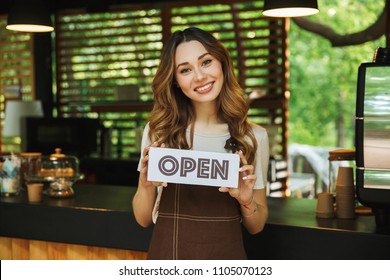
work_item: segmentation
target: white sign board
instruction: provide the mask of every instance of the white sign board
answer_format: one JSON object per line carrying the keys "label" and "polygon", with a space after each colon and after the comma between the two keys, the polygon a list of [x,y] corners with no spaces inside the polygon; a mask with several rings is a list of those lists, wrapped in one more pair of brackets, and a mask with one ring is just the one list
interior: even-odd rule
{"label": "white sign board", "polygon": [[149,152],[148,171],[148,181],[175,183],[202,185],[221,187],[238,187],[238,180],[240,159],[238,154],[197,151],[163,148],[157,148],[151,147]]}

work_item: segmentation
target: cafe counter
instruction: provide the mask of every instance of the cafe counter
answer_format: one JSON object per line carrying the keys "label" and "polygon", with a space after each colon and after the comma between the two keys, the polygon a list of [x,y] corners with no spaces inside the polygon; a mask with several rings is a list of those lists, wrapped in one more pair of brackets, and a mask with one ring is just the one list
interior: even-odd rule
{"label": "cafe counter", "polygon": [[[38,203],[29,203],[26,192],[22,191],[17,197],[0,197],[0,259],[145,259],[153,227],[142,228],[135,221],[131,204],[136,188],[123,186],[80,184],[74,185],[75,193],[74,197],[57,199],[44,196],[43,201]],[[373,214],[365,213],[357,215],[356,219],[319,219],[315,217],[316,200],[291,198],[268,198],[270,214],[264,231],[256,235],[250,235],[243,229],[246,249],[250,259],[388,259],[390,255],[390,233],[377,231]]]}

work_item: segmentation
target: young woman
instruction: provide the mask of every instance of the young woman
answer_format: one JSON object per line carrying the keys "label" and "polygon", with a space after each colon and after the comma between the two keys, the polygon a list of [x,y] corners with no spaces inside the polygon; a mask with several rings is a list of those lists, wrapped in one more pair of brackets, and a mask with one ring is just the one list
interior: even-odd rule
{"label": "young woman", "polygon": [[[269,151],[268,137],[266,131],[261,127],[249,122],[247,116],[248,106],[242,91],[235,77],[231,59],[225,47],[209,33],[197,28],[190,28],[173,33],[163,51],[160,64],[153,82],[154,98],[154,106],[148,123],[145,128],[142,143],[142,152],[139,167],[140,175],[138,188],[133,200],[133,207],[136,220],[144,228],[155,222],[148,259],[247,259],[243,244],[241,224],[252,234],[262,231],[268,215],[265,190]],[[173,184],[147,181],[148,163],[148,152],[150,147],[164,147],[226,153],[234,152],[239,154],[241,162],[238,188],[234,188]]]}

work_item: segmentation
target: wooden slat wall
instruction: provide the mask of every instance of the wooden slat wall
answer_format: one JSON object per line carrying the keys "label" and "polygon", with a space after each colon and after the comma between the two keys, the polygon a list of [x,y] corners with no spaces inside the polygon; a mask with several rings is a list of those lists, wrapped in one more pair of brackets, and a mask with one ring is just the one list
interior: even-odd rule
{"label": "wooden slat wall", "polygon": [[[22,33],[6,30],[6,16],[0,16],[0,123],[0,143],[2,151],[20,151],[20,145],[18,139],[12,137],[2,138],[2,128],[4,124],[5,108],[6,101],[15,99],[28,100],[35,100],[34,72],[33,49],[33,36],[28,33]],[[10,91],[9,89],[13,88],[15,89]]]}
{"label": "wooden slat wall", "polygon": [[0,237],[0,259],[3,260],[145,260],[147,256],[146,252],[98,247],[72,244],[43,241],[4,237]]}
{"label": "wooden slat wall", "polygon": [[57,65],[58,99],[60,112],[64,117],[81,109],[72,111],[65,106],[72,101],[78,102],[105,101],[113,101],[115,86],[132,84],[139,86],[143,100],[151,100],[150,90],[150,84],[153,74],[146,71],[156,67],[161,47],[161,27],[159,10],[153,9],[147,6],[131,6],[131,8],[124,7],[119,10],[112,9],[109,13],[100,13],[89,15],[82,11],[64,12],[57,19],[56,39],[57,47]]}
{"label": "wooden slat wall", "polygon": [[130,152],[137,152],[135,140],[137,127],[144,126],[148,112],[132,112],[131,108],[126,112],[94,112],[90,102],[110,102],[115,101],[115,90],[117,86],[130,85],[136,85],[139,90],[139,99],[143,101],[152,101],[151,82],[157,66],[162,44],[161,10],[149,5],[135,5],[116,7],[112,7],[109,13],[98,13],[89,15],[84,11],[79,10],[62,12],[58,15],[56,24],[57,28],[56,44],[57,50],[57,104],[60,117],[85,117],[100,118],[105,127],[110,127],[112,132],[112,156],[118,156],[120,151],[124,151],[124,157],[128,156]]}

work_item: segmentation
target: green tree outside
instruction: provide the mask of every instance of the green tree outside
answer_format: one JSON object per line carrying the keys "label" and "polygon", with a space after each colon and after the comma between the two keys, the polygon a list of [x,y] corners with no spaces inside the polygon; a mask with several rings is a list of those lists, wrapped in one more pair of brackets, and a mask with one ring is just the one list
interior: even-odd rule
{"label": "green tree outside", "polygon": [[[290,61],[290,89],[291,95],[289,109],[290,113],[289,122],[289,143],[297,143],[310,145],[349,148],[354,148],[354,136],[357,72],[359,65],[363,62],[371,62],[376,48],[385,46],[385,35],[378,40],[354,46],[338,47],[332,47],[328,40],[315,34],[306,31],[300,28],[291,20],[289,37]],[[385,1],[369,0],[318,0],[320,13],[310,17],[311,20],[325,24],[332,28],[339,34],[346,34],[358,32],[370,26],[377,18],[384,9]]]}

